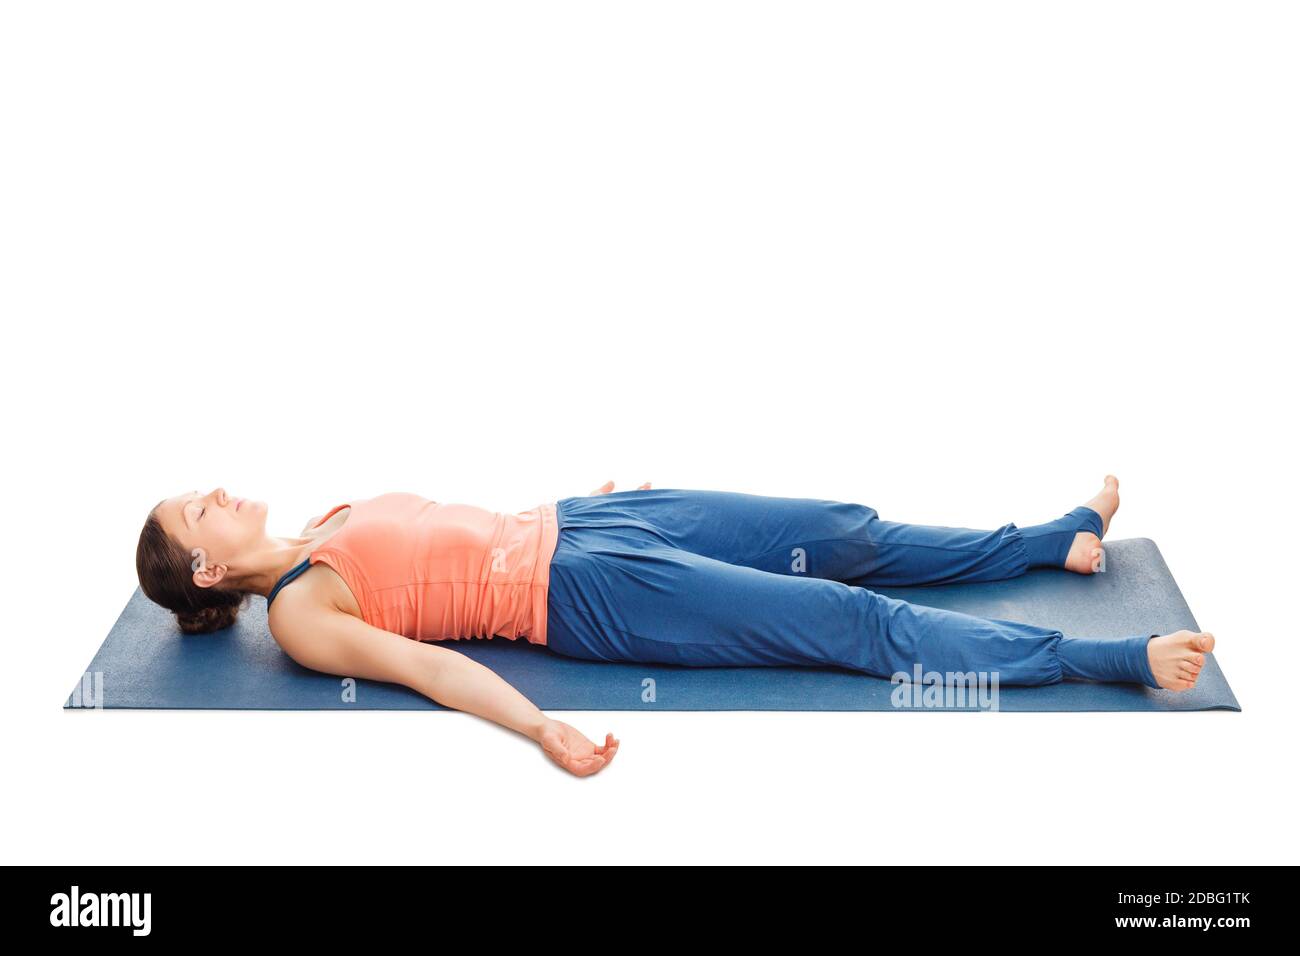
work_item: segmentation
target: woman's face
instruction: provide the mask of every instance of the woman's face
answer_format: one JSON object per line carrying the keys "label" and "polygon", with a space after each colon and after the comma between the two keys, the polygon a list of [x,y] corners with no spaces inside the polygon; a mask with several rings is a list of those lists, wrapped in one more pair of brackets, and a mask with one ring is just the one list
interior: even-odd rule
{"label": "woman's face", "polygon": [[265,503],[232,497],[221,487],[206,494],[193,491],[164,500],[157,508],[157,515],[164,529],[194,558],[195,582],[201,586],[212,586],[225,575],[224,568],[237,563],[241,557],[255,549],[265,538],[267,507]]}

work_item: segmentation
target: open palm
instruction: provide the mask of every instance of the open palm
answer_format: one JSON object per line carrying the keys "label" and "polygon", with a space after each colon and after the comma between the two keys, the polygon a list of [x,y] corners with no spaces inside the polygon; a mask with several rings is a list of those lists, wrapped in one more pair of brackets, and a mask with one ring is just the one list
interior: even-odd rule
{"label": "open palm", "polygon": [[547,756],[562,768],[578,776],[588,776],[602,769],[612,761],[619,747],[619,741],[611,734],[607,734],[603,745],[597,746],[574,727],[560,721],[550,720],[542,732],[539,742]]}

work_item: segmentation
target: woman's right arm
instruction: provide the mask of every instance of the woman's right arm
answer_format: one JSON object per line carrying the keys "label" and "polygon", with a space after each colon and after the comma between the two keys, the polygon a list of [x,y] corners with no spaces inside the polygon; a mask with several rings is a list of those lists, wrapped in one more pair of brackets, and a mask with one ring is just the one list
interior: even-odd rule
{"label": "woman's right arm", "polygon": [[340,675],[402,684],[447,707],[480,716],[522,734],[537,742],[554,762],[576,775],[587,776],[607,766],[618,750],[618,741],[610,734],[599,747],[569,725],[551,719],[494,672],[461,653],[437,645],[415,641],[372,626],[354,616],[316,602],[309,589],[285,590],[274,603],[272,628],[276,641],[297,663],[314,670]]}

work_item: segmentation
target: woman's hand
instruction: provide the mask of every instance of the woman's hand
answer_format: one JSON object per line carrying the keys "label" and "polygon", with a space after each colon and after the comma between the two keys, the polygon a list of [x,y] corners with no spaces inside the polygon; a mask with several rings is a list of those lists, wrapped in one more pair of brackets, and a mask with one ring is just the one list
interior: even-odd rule
{"label": "woman's hand", "polygon": [[[613,492],[614,488],[614,483],[611,479],[603,485],[589,493],[592,496],[607,494]],[[650,490],[651,486],[650,482],[646,482],[635,490]]]}
{"label": "woman's hand", "polygon": [[603,746],[597,746],[576,729],[568,724],[548,718],[542,728],[537,739],[547,756],[559,766],[577,776],[587,776],[595,773],[610,763],[619,749],[619,741],[608,733]]}

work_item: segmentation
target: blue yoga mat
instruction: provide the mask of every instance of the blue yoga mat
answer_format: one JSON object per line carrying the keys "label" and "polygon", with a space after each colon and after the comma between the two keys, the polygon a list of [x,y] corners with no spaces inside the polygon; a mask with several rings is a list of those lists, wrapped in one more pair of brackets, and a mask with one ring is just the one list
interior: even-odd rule
{"label": "blue yoga mat", "polygon": [[[255,599],[234,627],[211,635],[180,635],[170,614],[150,602],[137,589],[64,707],[72,708],[328,710],[422,710],[443,708],[415,692],[400,686],[320,674],[298,666],[276,645],[267,627],[263,601]],[[570,659],[524,642],[496,639],[445,643],[494,670],[544,710],[884,711],[897,709],[895,687],[887,680],[833,668],[689,668],[661,665],[592,662]],[[1155,544],[1143,538],[1107,543],[1106,572],[1086,577],[1055,570],[1037,570],[1012,581],[881,590],[916,603],[1054,628],[1072,636],[1105,638],[1199,628]],[[1241,710],[1214,656],[1210,654],[1195,689],[1181,694],[1131,685],[1068,681],[1044,687],[999,687],[997,709],[1008,711],[1150,711]],[[943,709],[978,709],[974,695],[936,700],[911,695],[907,702]]]}

